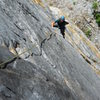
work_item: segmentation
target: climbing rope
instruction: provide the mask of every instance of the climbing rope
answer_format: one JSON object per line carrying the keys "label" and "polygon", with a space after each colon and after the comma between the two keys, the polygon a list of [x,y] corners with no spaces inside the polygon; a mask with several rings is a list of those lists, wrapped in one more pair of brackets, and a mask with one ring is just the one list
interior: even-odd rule
{"label": "climbing rope", "polygon": [[0,64],[0,69],[2,69],[2,66],[10,62],[18,57],[23,54],[31,50],[32,50],[33,47],[33,46],[37,45],[35,43],[32,47],[32,48],[30,48],[17,55],[16,55],[12,58],[11,58]]}
{"label": "climbing rope", "polygon": [[[26,50],[21,53],[16,55],[12,58],[11,58],[0,64],[0,69],[1,69],[4,67],[2,66],[12,61],[17,58],[23,54],[24,54],[29,51],[33,52],[32,51],[33,47],[37,45],[35,44],[33,44],[32,47]],[[49,40],[49,37],[50,39],[53,34],[49,34],[51,35],[49,36],[42,41],[40,47],[41,48],[42,44],[45,40]],[[32,53],[35,55],[40,55],[41,57],[42,51],[41,49],[40,53],[41,54],[36,54]],[[56,31],[54,35],[58,33]],[[29,40],[31,41],[30,38]],[[68,32],[68,31],[67,30],[67,32]]]}
{"label": "climbing rope", "polygon": [[[12,61],[23,54],[24,54],[29,51],[33,52],[32,51],[33,47],[37,45],[36,44],[32,44],[32,47],[26,50],[21,53],[16,55],[12,58],[11,58],[0,64],[0,69],[1,69],[4,67],[2,66]],[[50,39],[53,34],[49,34],[51,35],[49,36],[42,41],[40,47],[41,49],[42,44],[45,40],[49,40],[49,37]],[[40,54],[35,54],[33,53],[35,55],[39,55],[40,57],[42,53],[42,49],[40,52]],[[29,38],[28,39],[31,41]],[[55,34],[57,34],[56,32]]]}

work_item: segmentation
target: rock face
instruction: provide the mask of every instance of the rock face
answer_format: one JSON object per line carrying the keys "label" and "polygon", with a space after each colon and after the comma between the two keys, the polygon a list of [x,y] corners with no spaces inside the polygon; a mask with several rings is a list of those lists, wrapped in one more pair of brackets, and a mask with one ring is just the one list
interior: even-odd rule
{"label": "rock face", "polygon": [[70,19],[74,21],[74,22],[80,29],[86,33],[87,33],[89,29],[90,31],[90,37],[88,36],[91,41],[95,43],[99,50],[100,50],[100,40],[99,36],[100,38],[99,32],[100,34],[100,26],[99,28],[94,18],[92,13],[93,13],[92,5],[94,1],[95,0],[47,0],[49,5],[52,6],[62,9],[62,11],[68,15],[69,18],[70,16]]}
{"label": "rock face", "polygon": [[[96,47],[85,35],[71,20],[70,22],[70,20],[68,17],[66,18],[67,20],[70,24],[67,25],[65,32],[66,40],[70,43],[71,43],[72,46],[77,49],[77,50],[82,56],[89,64],[97,74],[100,74],[100,52]],[[55,7],[50,7],[51,10],[53,15],[57,18],[56,19],[60,17],[58,16],[64,15],[66,16],[63,11]]]}
{"label": "rock face", "polygon": [[[62,100],[60,99],[67,100],[65,99],[72,100],[76,100],[73,91],[72,93],[68,86],[63,86],[60,84],[55,80],[52,78],[51,80],[48,74],[37,66],[28,62],[25,61],[21,59],[18,59],[14,61],[14,63],[7,65],[7,69],[3,70],[0,70],[0,100],[52,100]],[[4,47],[3,49],[5,52],[5,50],[7,51]],[[7,54],[9,54],[10,56],[9,50]],[[6,57],[8,58],[9,56],[7,55]]]}
{"label": "rock face", "polygon": [[[100,100],[100,79],[92,69],[90,66],[83,58],[75,48],[66,40],[60,35],[55,33],[55,32],[56,31],[51,28],[51,21],[53,17],[48,8],[48,7],[38,0],[33,1],[29,0],[0,0],[0,40],[0,67],[3,69],[0,69],[0,100]],[[10,59],[13,58],[15,59]]]}

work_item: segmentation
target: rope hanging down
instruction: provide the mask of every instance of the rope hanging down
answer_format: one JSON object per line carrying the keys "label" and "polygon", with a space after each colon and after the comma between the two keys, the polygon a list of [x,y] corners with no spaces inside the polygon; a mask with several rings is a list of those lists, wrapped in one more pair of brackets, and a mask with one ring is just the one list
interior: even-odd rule
{"label": "rope hanging down", "polygon": [[[0,69],[2,69],[2,66],[10,62],[18,57],[23,54],[29,51],[31,51],[34,46],[36,46],[36,44],[33,44],[31,48],[28,49],[17,55],[12,58],[7,60],[4,62],[0,64]],[[57,32],[55,32],[55,34],[49,34],[51,35],[49,36],[42,41],[43,43],[45,40],[49,40],[51,37],[52,35],[56,36],[54,35],[57,34]],[[41,48],[42,44],[42,42],[40,46]],[[29,40],[31,41],[30,38]],[[68,30],[67,31],[68,33]],[[42,51],[41,52],[42,54]],[[33,52],[33,54],[34,54],[34,53]],[[36,55],[36,54],[35,53],[35,55]],[[41,55],[41,54],[40,53],[40,55]]]}
{"label": "rope hanging down", "polygon": [[33,47],[33,46],[37,45],[35,43],[32,47],[32,48],[30,48],[17,55],[12,58],[7,60],[4,62],[0,64],[0,68],[2,68],[2,66],[10,62],[21,55],[31,50],[32,50]]}
{"label": "rope hanging down", "polygon": [[[2,69],[2,66],[10,62],[18,57],[23,54],[27,52],[32,50],[35,45],[36,47],[36,44],[33,44],[31,48],[28,49],[17,55],[12,58],[7,60],[4,62],[0,64],[0,69]],[[42,42],[43,44],[45,40],[49,40],[53,34],[49,34],[51,35],[49,36],[42,41],[40,47],[42,46]],[[39,55],[41,55],[42,51],[41,52]],[[54,36],[56,34],[55,32]],[[29,40],[31,41],[30,38]],[[33,54],[34,54],[34,53],[33,52]],[[35,53],[35,55],[36,55],[36,54]]]}

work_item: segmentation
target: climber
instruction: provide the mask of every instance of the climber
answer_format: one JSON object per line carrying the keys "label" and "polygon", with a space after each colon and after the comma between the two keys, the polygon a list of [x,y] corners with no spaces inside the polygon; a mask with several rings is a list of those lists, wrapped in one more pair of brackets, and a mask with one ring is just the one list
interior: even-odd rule
{"label": "climber", "polygon": [[65,25],[68,24],[69,24],[69,23],[65,21],[65,17],[64,16],[60,16],[62,17],[60,18],[54,22],[52,23],[52,27],[56,27],[60,29],[60,31],[63,36],[64,39],[65,37]]}

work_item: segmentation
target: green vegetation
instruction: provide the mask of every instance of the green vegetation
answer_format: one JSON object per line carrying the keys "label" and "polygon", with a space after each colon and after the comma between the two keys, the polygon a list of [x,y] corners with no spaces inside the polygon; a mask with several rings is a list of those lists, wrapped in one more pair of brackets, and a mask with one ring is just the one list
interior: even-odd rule
{"label": "green vegetation", "polygon": [[76,5],[77,1],[75,0],[73,0],[73,5]]}
{"label": "green vegetation", "polygon": [[96,19],[96,21],[99,27],[100,27],[100,17]]}
{"label": "green vegetation", "polygon": [[98,9],[100,5],[97,1],[94,1],[92,6],[93,10],[93,14],[95,19],[96,19],[96,22],[100,28],[100,11],[99,13]]}
{"label": "green vegetation", "polygon": [[85,33],[85,35],[89,38],[91,35],[91,30],[92,29],[88,28]]}
{"label": "green vegetation", "polygon": [[92,7],[94,10],[97,10],[99,5],[97,1],[94,1]]}
{"label": "green vegetation", "polygon": [[96,22],[100,28],[100,12],[96,12],[92,14],[94,15],[94,17],[96,20]]}
{"label": "green vegetation", "polygon": [[96,17],[95,15],[96,19],[100,18],[100,13],[96,13]]}
{"label": "green vegetation", "polygon": [[77,2],[73,1],[73,5],[76,5],[76,3]]}

